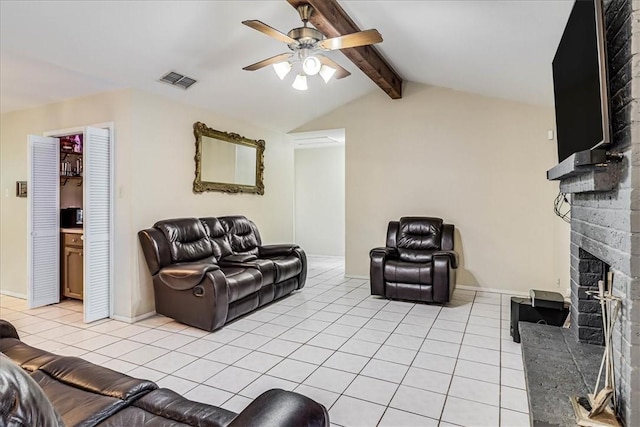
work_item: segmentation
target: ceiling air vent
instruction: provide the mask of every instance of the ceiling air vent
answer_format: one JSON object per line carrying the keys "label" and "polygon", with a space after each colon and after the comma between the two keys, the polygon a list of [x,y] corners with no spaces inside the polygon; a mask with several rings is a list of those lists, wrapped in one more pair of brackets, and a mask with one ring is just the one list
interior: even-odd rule
{"label": "ceiling air vent", "polygon": [[179,87],[186,90],[198,81],[194,79],[175,72],[170,72],[160,78],[159,81],[162,82],[167,83],[171,85]]}

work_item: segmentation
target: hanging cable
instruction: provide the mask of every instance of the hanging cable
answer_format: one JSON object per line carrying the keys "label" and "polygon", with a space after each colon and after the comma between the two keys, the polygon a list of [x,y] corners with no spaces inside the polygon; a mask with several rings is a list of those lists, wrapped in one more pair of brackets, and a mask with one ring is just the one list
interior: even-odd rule
{"label": "hanging cable", "polygon": [[570,223],[571,206],[567,197],[567,194],[560,191],[554,201],[554,213],[566,222]]}

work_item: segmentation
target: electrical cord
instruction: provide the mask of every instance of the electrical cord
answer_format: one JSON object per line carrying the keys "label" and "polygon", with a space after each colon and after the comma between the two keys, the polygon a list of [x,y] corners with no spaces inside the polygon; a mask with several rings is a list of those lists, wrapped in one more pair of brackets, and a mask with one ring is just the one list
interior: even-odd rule
{"label": "electrical cord", "polygon": [[554,201],[554,213],[566,222],[570,223],[571,206],[567,198],[567,194],[560,191]]}

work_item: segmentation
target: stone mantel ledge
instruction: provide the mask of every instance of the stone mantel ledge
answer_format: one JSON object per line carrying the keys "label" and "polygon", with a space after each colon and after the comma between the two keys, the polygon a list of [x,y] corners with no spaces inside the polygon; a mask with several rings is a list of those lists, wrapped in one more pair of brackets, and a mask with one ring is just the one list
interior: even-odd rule
{"label": "stone mantel ledge", "polygon": [[620,181],[620,169],[616,167],[606,159],[606,152],[603,150],[594,150],[592,151],[585,151],[573,154],[551,169],[547,171],[547,180],[560,180],[560,191],[564,193],[573,193],[606,192],[614,190],[618,185]]}

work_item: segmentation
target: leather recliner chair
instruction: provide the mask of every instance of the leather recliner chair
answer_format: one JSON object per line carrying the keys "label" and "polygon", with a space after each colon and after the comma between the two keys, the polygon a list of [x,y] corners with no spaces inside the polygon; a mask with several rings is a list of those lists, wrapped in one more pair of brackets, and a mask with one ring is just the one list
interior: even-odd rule
{"label": "leather recliner chair", "polygon": [[371,294],[389,298],[425,302],[448,303],[455,288],[456,269],[458,265],[458,256],[454,250],[454,224],[444,224],[442,219],[426,217],[404,217],[397,221],[391,221],[388,225],[386,247],[372,249],[370,253],[370,274]]}

